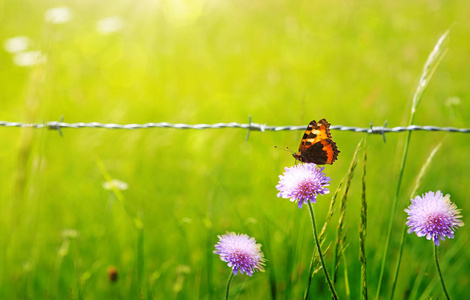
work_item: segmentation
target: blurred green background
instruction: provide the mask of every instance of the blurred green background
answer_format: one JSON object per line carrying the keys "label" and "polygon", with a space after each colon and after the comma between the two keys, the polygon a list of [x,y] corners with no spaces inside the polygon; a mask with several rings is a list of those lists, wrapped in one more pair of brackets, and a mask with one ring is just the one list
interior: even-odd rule
{"label": "blurred green background", "polygon": [[[331,124],[364,127],[388,123],[388,127],[407,125],[412,96],[426,59],[440,36],[451,27],[445,55],[426,91],[416,115],[415,124],[470,128],[469,84],[470,80],[469,1],[268,1],[52,1],[8,0],[0,2],[0,40],[4,44],[0,52],[0,120],[27,122],[57,121],[64,115],[64,122],[140,123],[153,122],[190,123],[247,122],[250,114],[253,122],[271,125],[306,125],[312,120],[327,119]],[[217,236],[229,231],[241,232],[257,238],[267,259],[266,272],[234,277],[231,296],[243,299],[299,299],[303,295],[311,254],[314,247],[307,210],[278,197],[275,186],[284,167],[295,164],[291,155],[272,146],[297,148],[303,132],[251,132],[249,140],[242,129],[177,130],[171,129],[114,130],[100,129],[62,129],[63,137],[54,131],[0,127],[0,299],[221,299],[230,270],[213,252]],[[367,194],[369,213],[367,243],[369,294],[374,295],[406,133],[389,133],[385,144],[381,137],[349,132],[332,131],[341,153],[335,165],[325,167],[334,191],[348,169],[358,140],[367,138]],[[440,142],[444,142],[424,178],[418,194],[437,189],[450,194],[467,222],[470,209],[468,183],[470,140],[466,133],[413,132],[409,152],[382,291],[383,298],[388,298],[399,243],[413,184],[430,151]],[[432,259],[432,242],[408,235],[395,298],[443,297]],[[341,264],[337,289],[341,298],[357,299],[361,295],[357,239],[362,166],[358,167],[350,192],[346,219],[347,241],[346,260]],[[440,244],[440,258],[449,293],[456,299],[464,299],[470,279],[468,231],[466,225],[456,232],[456,238]],[[112,192],[103,188],[104,177],[100,161],[111,177],[129,184],[120,201]],[[322,272],[315,274],[311,299],[330,297]],[[314,204],[319,228],[324,222],[332,192]],[[327,243],[334,243],[337,213],[327,235]],[[118,271],[118,280],[111,283],[106,272],[112,265]],[[143,229],[136,227],[132,217],[142,219]],[[331,252],[326,253],[328,267],[333,264]],[[347,295],[345,265],[350,291]],[[11,38],[25,36],[14,44]]]}

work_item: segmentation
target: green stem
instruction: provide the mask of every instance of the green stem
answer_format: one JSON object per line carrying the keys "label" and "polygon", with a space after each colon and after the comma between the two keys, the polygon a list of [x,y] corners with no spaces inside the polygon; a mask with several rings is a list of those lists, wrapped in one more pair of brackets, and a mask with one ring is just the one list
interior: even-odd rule
{"label": "green stem", "polygon": [[232,279],[234,275],[233,271],[232,269],[229,277],[229,278],[227,282],[226,289],[226,294],[225,299],[228,300],[229,298],[229,294],[230,284]]}
{"label": "green stem", "polygon": [[406,225],[405,225],[403,230],[401,240],[399,252],[398,256],[397,263],[395,270],[391,292],[389,300],[393,300],[395,290],[398,279],[399,270],[400,268],[402,255],[404,247],[406,232],[407,232]]}
{"label": "green stem", "polygon": [[[449,31],[446,31],[440,38],[429,55],[424,67],[416,90],[413,96],[409,125],[413,125],[415,113],[432,76],[442,58],[445,53],[441,48],[441,45],[448,35]],[[379,299],[382,282],[389,249],[391,236],[393,227],[393,223],[397,205],[401,184],[409,146],[411,134],[409,130],[406,141],[401,165],[395,197],[392,206],[389,222],[387,237],[380,272],[376,295],[376,299]],[[392,289],[392,295],[394,292]]]}
{"label": "green stem", "polygon": [[314,263],[315,253],[315,249],[314,249],[312,254],[312,258],[310,264],[309,270],[309,274],[308,281],[304,296],[304,300],[307,300],[309,296],[309,292],[311,284],[312,276],[314,269]]}
{"label": "green stem", "polygon": [[450,299],[449,295],[445,286],[444,280],[441,272],[438,260],[438,256],[437,254],[438,250],[438,246],[434,244],[434,256],[436,265],[440,279],[445,295],[447,300],[451,300]]}
{"label": "green stem", "polygon": [[[399,173],[397,186],[395,195],[390,214],[389,222],[388,226],[387,235],[384,252],[382,259],[382,261],[378,283],[376,295],[376,299],[378,300],[379,298],[383,276],[384,275],[385,267],[388,256],[389,247],[392,233],[394,217],[396,212],[397,206],[403,175],[407,157],[408,150],[410,142],[411,135],[411,131],[409,131],[406,139],[404,151]],[[408,123],[413,124],[413,119],[414,115],[412,114],[410,122]]]}
{"label": "green stem", "polygon": [[322,253],[316,231],[316,226],[313,208],[310,201],[307,201],[308,207],[309,207],[310,215],[312,223],[312,228],[315,241],[318,253],[322,267],[324,273],[331,292],[332,294],[332,298],[336,300],[338,299],[334,286],[328,274],[324,261]]}

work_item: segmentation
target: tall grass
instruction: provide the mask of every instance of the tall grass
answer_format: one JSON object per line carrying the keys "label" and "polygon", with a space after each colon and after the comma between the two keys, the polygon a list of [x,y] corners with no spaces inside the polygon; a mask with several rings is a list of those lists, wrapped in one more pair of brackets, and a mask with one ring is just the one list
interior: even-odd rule
{"label": "tall grass", "polygon": [[[413,125],[416,111],[426,89],[437,67],[445,54],[447,50],[443,49],[442,44],[448,35],[449,31],[446,31],[439,39],[430,54],[425,64],[419,80],[417,88],[413,96],[410,117],[408,125]],[[395,196],[392,203],[391,213],[388,226],[385,245],[381,265],[376,295],[376,299],[379,299],[383,277],[388,259],[388,255],[392,233],[393,232],[395,215],[400,194],[402,181],[409,148],[412,131],[408,131],[405,142],[401,164],[399,169],[397,185],[395,192]],[[393,297],[395,285],[393,282],[393,287],[391,293],[391,297]]]}
{"label": "tall grass", "polygon": [[341,258],[346,248],[344,241],[346,240],[346,233],[344,236],[343,234],[347,204],[349,190],[354,174],[357,163],[357,155],[360,148],[362,144],[362,139],[356,147],[349,169],[346,175],[345,188],[341,199],[340,206],[340,214],[337,227],[335,246],[334,254],[333,273],[333,280],[336,284],[337,278],[337,274]]}
{"label": "tall grass", "polygon": [[[142,219],[138,213],[134,212],[127,202],[120,188],[113,183],[113,179],[107,170],[105,166],[101,160],[97,157],[96,162],[111,191],[123,208],[128,216],[132,221],[137,231],[136,254],[137,258],[135,267],[137,271],[137,280],[135,286],[132,288],[135,290],[134,294],[139,294],[141,299],[143,299],[144,285],[145,280],[144,277],[145,260],[144,257],[144,224]],[[150,294],[147,290],[148,296]]]}
{"label": "tall grass", "polygon": [[367,278],[366,238],[367,228],[367,210],[366,187],[366,173],[367,151],[367,138],[364,142],[363,159],[362,181],[361,198],[361,204],[359,234],[359,260],[361,264],[361,295],[362,299],[368,299]]}
{"label": "tall grass", "polygon": [[[430,165],[432,160],[436,153],[439,149],[443,143],[439,143],[431,152],[426,161],[422,167],[416,179],[416,181],[411,193],[410,194],[410,200],[415,196],[418,189],[422,183],[423,177]],[[393,299],[395,290],[397,284],[398,278],[401,262],[405,240],[407,227],[405,223],[403,227],[402,233],[396,268],[395,269],[394,276],[392,281],[392,285],[391,294],[390,298]]]}
{"label": "tall grass", "polygon": [[[413,119],[414,124],[468,127],[468,48],[468,1],[433,3],[408,1],[347,3],[343,1],[321,2],[278,1],[268,4],[250,1],[143,1],[66,2],[74,16],[68,23],[51,24],[44,21],[44,13],[58,1],[0,1],[0,45],[13,36],[24,35],[32,40],[28,50],[40,50],[48,56],[45,62],[28,67],[16,66],[13,53],[0,49],[1,104],[0,120],[30,122],[57,120],[62,114],[67,122],[141,123],[148,122],[198,123],[244,122],[250,114],[256,122],[272,125],[306,124],[313,119],[326,118],[331,124],[363,127],[371,122],[398,125],[421,58],[428,56],[427,45],[448,24],[458,21],[452,30],[451,51],[428,86],[430,75],[418,87],[430,100]],[[277,173],[294,162],[290,155],[272,149],[272,145],[298,146],[300,132],[251,132],[248,141],[245,130],[188,130],[160,129],[117,131],[100,129],[62,129],[63,137],[53,131],[0,127],[0,299],[219,299],[227,281],[227,267],[212,253],[218,234],[229,231],[244,232],[259,239],[267,258],[266,272],[232,279],[231,295],[240,299],[301,299],[310,285],[308,299],[331,297],[317,254],[310,267],[313,245],[309,214],[274,196]],[[395,147],[408,133],[389,133],[385,145],[378,136],[367,137],[367,233],[366,241],[354,237],[365,222],[359,208],[365,192],[365,173],[349,182],[346,214],[341,219],[341,238],[336,241],[338,223],[347,179],[341,180],[350,169],[359,133],[333,131],[333,137],[341,151],[338,162],[326,168],[334,193],[330,201],[320,200],[315,204],[315,219],[326,266],[337,266],[335,288],[340,298],[364,296],[365,273],[369,296],[376,293],[377,279],[381,275],[380,297],[388,296],[384,289],[393,283],[394,297],[416,299],[441,293],[438,277],[429,281],[426,272],[415,273],[416,269],[433,272],[432,263],[418,260],[429,245],[407,240],[403,252],[399,279],[386,266],[381,274],[374,267],[383,252],[383,224],[392,222],[391,213],[384,214],[398,179],[394,173]],[[469,145],[464,134],[450,134],[426,171],[421,187],[438,185],[461,201],[469,197],[466,187]],[[450,294],[461,299],[467,295],[460,283],[470,281],[468,241],[464,229],[440,259],[442,270],[454,270],[445,283]],[[400,175],[400,196],[422,166],[417,163],[444,136],[440,133],[414,132],[406,155],[406,169]],[[122,30],[106,34],[97,32],[97,22],[113,15],[122,19]],[[115,178],[125,181],[130,187],[126,190],[104,190],[101,183]],[[114,265],[119,279],[111,282],[106,271]],[[412,104],[417,107],[423,93],[419,92]],[[465,214],[470,206],[465,202],[459,204]],[[358,250],[368,259],[361,265]],[[453,97],[452,108],[446,104],[446,97]],[[426,72],[431,75],[436,68],[433,63]],[[384,264],[390,265],[390,254]],[[400,210],[400,197],[395,209]]]}

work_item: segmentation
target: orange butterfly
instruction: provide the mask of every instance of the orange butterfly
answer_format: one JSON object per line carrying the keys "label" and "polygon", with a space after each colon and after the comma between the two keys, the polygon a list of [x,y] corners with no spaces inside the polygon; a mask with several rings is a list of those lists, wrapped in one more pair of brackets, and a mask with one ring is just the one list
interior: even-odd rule
{"label": "orange butterfly", "polygon": [[299,148],[299,152],[293,154],[294,158],[305,163],[314,163],[318,165],[333,164],[337,159],[339,152],[336,144],[333,140],[329,129],[330,125],[325,119],[321,119],[318,123],[314,120],[310,122],[302,138]]}

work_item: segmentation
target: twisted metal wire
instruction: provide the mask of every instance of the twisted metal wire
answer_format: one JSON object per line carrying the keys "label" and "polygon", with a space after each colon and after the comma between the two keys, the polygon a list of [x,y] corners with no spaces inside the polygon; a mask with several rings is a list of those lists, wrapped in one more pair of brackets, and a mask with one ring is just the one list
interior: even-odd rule
{"label": "twisted metal wire", "polygon": [[[70,123],[54,121],[41,123],[28,123],[16,122],[0,121],[0,126],[7,127],[32,128],[37,129],[46,128],[52,130],[56,130],[60,131],[61,128],[76,128],[74,129],[84,128],[124,129],[131,130],[135,129],[156,128],[191,129],[209,129],[232,128],[241,128],[250,131],[285,131],[306,130],[306,125],[296,126],[292,125],[286,126],[269,126],[265,124],[251,123],[246,124],[234,122],[226,123],[204,124],[198,124],[170,123],[166,122],[137,124],[126,124],[104,123],[94,122],[86,123],[82,122],[74,123]],[[329,128],[333,130],[359,132],[373,134],[379,134],[383,135],[390,132],[417,131],[440,131],[449,132],[470,133],[470,128],[441,127],[433,126],[424,126],[416,125],[387,128],[385,123],[385,126],[371,126],[368,128],[363,128],[351,126],[333,125]]]}

